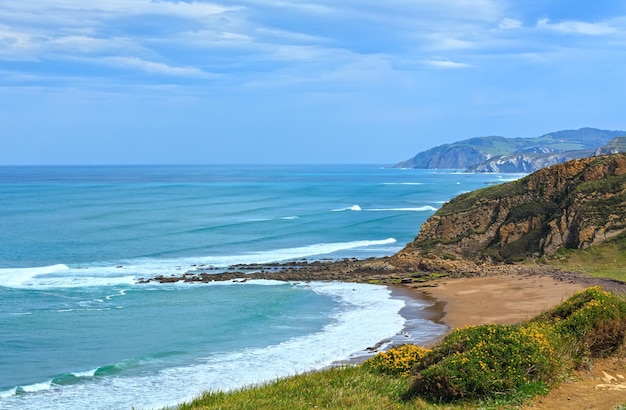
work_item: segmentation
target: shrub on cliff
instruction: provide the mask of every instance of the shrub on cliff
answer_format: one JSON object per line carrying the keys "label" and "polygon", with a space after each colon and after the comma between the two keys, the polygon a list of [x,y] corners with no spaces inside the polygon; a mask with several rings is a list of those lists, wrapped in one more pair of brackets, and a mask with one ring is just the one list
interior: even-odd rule
{"label": "shrub on cliff", "polygon": [[534,319],[537,323],[539,321],[551,324],[555,329],[571,346],[571,354],[575,362],[579,364],[589,358],[605,357],[624,349],[626,341],[626,299],[616,294],[607,292],[598,287],[591,287],[577,293],[564,302]]}
{"label": "shrub on cliff", "polygon": [[410,344],[405,344],[390,349],[384,352],[379,353],[363,363],[363,367],[367,370],[375,373],[384,374],[404,376],[409,376],[414,366],[423,359],[429,350],[422,347]]}
{"label": "shrub on cliff", "polygon": [[448,401],[482,399],[497,394],[509,394],[519,390],[543,390],[552,385],[560,372],[559,357],[555,348],[558,344],[557,337],[550,326],[536,323],[523,325],[485,325],[468,327],[456,330],[446,337],[443,342],[429,353],[414,367],[415,379],[405,397],[420,396],[435,401]]}

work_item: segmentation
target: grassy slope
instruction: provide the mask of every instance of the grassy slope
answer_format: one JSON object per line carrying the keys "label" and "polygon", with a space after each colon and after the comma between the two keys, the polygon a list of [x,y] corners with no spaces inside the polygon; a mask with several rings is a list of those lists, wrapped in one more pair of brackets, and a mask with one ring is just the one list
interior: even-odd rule
{"label": "grassy slope", "polygon": [[488,409],[512,408],[523,401],[523,397],[495,400],[477,405],[459,404],[432,404],[420,399],[413,399],[409,401],[403,401],[400,396],[408,389],[412,380],[407,377],[374,374],[360,367],[349,366],[285,378],[257,387],[246,388],[230,393],[209,393],[189,403],[182,404],[178,410],[206,410],[211,409],[230,410],[239,409],[260,410],[264,409],[271,410],[329,409],[380,410],[384,409],[407,410],[456,410],[476,408]]}
{"label": "grassy slope", "polygon": [[626,281],[626,238],[621,239],[591,247],[584,250],[566,250],[562,251],[556,255],[545,259],[546,263],[564,270],[577,272],[586,274],[593,277],[615,279],[615,280]]}
{"label": "grassy slope", "polygon": [[317,408],[332,409],[415,409],[415,403],[401,403],[400,396],[408,387],[411,380],[407,378],[376,375],[357,367],[350,366],[330,369],[324,371],[290,377],[261,386],[242,389],[232,393],[207,393],[196,401],[182,405],[179,410],[216,409],[287,409],[292,410]]}

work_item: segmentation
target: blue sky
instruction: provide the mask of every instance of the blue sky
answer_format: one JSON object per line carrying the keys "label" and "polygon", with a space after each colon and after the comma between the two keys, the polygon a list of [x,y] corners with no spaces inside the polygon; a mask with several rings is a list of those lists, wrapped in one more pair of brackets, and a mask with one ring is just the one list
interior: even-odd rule
{"label": "blue sky", "polygon": [[621,0],[572,1],[558,0],[343,0],[244,0],[223,2],[123,0],[19,0],[0,4],[0,164],[282,163],[395,163],[436,145],[478,136],[532,137],[559,130],[586,127],[626,129],[624,98],[626,91],[626,2]]}

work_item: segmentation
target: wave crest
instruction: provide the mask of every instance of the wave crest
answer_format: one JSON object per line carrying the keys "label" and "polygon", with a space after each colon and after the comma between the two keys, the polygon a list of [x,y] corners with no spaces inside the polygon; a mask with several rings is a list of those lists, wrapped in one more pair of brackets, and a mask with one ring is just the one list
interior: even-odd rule
{"label": "wave crest", "polygon": [[334,212],[353,211],[362,211],[362,208],[357,204],[356,204],[349,207],[342,208],[331,210]]}

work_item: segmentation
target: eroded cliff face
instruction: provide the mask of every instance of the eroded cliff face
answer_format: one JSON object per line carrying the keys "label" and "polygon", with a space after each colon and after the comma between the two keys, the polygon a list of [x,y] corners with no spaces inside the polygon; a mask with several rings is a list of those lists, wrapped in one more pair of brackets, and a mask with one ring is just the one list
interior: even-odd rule
{"label": "eroded cliff face", "polygon": [[439,261],[447,260],[451,263],[458,258],[480,261],[516,261],[529,257],[536,257],[552,254],[562,248],[584,248],[610,239],[626,231],[626,154],[615,154],[574,160],[540,170],[518,181],[491,187],[458,196],[445,205],[434,215],[423,224],[418,237],[395,257],[395,262],[405,265],[417,260],[424,264],[424,258],[435,255]]}

